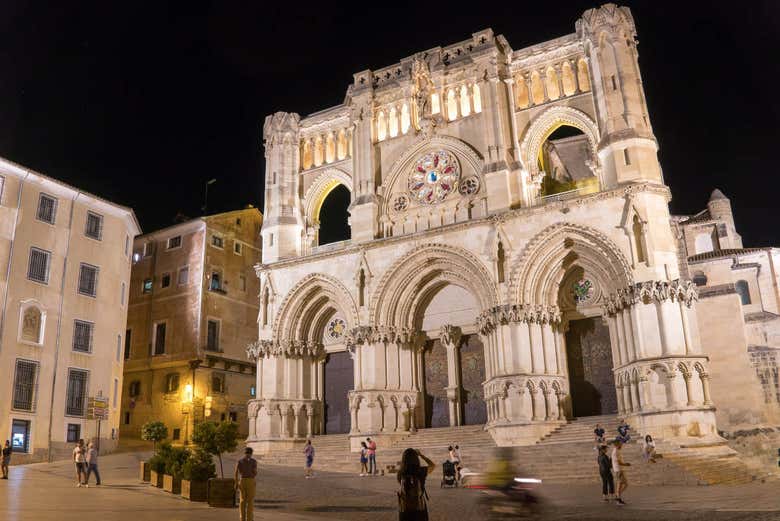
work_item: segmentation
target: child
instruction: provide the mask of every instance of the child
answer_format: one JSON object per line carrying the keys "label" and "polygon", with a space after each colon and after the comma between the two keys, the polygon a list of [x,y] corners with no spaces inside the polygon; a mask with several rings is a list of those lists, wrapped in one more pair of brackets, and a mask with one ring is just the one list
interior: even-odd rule
{"label": "child", "polygon": [[368,450],[366,442],[361,442],[360,461],[361,465],[361,469],[360,476],[365,477],[368,473]]}
{"label": "child", "polygon": [[607,454],[607,449],[606,445],[600,445],[598,449],[598,458],[599,472],[602,482],[602,493],[604,501],[610,501],[614,495],[614,479],[612,473],[612,462],[610,458]]}

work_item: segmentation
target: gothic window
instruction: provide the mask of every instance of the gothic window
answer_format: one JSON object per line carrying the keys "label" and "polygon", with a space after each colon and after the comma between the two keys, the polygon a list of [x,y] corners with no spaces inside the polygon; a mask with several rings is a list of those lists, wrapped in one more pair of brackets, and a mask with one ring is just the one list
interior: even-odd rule
{"label": "gothic window", "polygon": [[528,108],[530,101],[529,91],[525,80],[522,76],[518,76],[516,80],[516,100],[517,108]]}
{"label": "gothic window", "polygon": [[589,279],[581,279],[573,284],[573,293],[574,299],[577,304],[585,303],[591,300],[594,291],[593,284]]}
{"label": "gothic window", "polygon": [[438,93],[432,93],[431,96],[431,114],[439,114],[441,110],[440,107],[440,98]]}
{"label": "gothic window", "polygon": [[262,309],[262,325],[267,326],[269,322],[269,291],[267,287],[263,290]]}
{"label": "gothic window", "polygon": [[544,103],[545,99],[544,93],[544,89],[540,75],[536,70],[531,75],[531,97],[534,104],[540,104]]}
{"label": "gothic window", "polygon": [[428,152],[417,161],[409,178],[409,188],[411,195],[423,204],[433,204],[443,201],[457,185],[460,175],[459,167],[456,158],[450,153],[443,150]]}
{"label": "gothic window", "polygon": [[407,134],[411,124],[409,109],[408,104],[404,103],[401,110],[401,134]]}
{"label": "gothic window", "polygon": [[391,107],[389,113],[389,133],[390,137],[394,137],[398,136],[399,132],[399,128],[398,113],[395,107]]}
{"label": "gothic window", "polygon": [[473,113],[482,113],[481,97],[481,93],[479,85],[475,83],[472,85],[473,107]]}
{"label": "gothic window", "polygon": [[568,61],[564,61],[561,70],[563,93],[566,97],[575,94],[576,90],[575,80],[571,65]]}
{"label": "gothic window", "polygon": [[460,87],[460,100],[461,116],[468,116],[471,112],[469,99],[470,97],[468,88],[465,84]]}
{"label": "gothic window", "polygon": [[398,195],[395,199],[393,203],[393,211],[400,212],[406,210],[408,206],[409,201],[406,195]]}
{"label": "gothic window", "polygon": [[459,190],[460,194],[464,196],[468,196],[476,194],[479,190],[479,181],[476,176],[472,176],[465,179],[459,183]]}
{"label": "gothic window", "polygon": [[586,92],[590,90],[590,84],[589,79],[588,68],[587,64],[584,59],[581,58],[577,63],[577,76],[579,87],[582,92]]}
{"label": "gothic window", "polygon": [[447,118],[451,121],[457,118],[457,103],[455,91],[454,89],[449,89],[447,92],[446,103],[447,107]]}
{"label": "gothic window", "polygon": [[497,251],[497,264],[498,278],[498,282],[501,283],[505,282],[505,253],[504,248],[502,242],[499,241]]}
{"label": "gothic window", "polygon": [[751,300],[748,283],[744,280],[740,280],[735,283],[736,292],[739,296],[742,305],[751,305]]}
{"label": "gothic window", "polygon": [[346,332],[346,322],[341,318],[335,317],[328,323],[326,329],[325,334],[325,338],[328,343],[338,342],[342,339]]}
{"label": "gothic window", "polygon": [[551,67],[547,69],[545,76],[547,94],[549,100],[555,100],[559,98],[560,94],[558,86],[558,78],[557,74],[554,69]]}
{"label": "gothic window", "polygon": [[633,238],[635,242],[635,246],[637,257],[637,262],[647,262],[646,253],[644,247],[643,227],[638,215],[634,215],[633,220],[632,230]]}
{"label": "gothic window", "polygon": [[31,342],[36,344],[40,344],[42,339],[42,334],[43,314],[39,308],[35,306],[30,306],[23,310],[22,320],[21,339],[27,342]]}
{"label": "gothic window", "polygon": [[387,135],[387,126],[386,117],[384,111],[379,111],[376,124],[377,126],[376,132],[378,141],[382,141],[386,139]]}

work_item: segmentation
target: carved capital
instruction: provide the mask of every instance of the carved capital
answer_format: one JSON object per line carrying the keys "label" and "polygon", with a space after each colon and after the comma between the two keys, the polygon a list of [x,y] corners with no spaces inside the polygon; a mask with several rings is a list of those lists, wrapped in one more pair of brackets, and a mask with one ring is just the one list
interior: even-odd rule
{"label": "carved capital", "polygon": [[456,347],[461,339],[462,333],[461,329],[459,327],[447,324],[441,327],[440,332],[440,339],[441,343],[448,347]]}

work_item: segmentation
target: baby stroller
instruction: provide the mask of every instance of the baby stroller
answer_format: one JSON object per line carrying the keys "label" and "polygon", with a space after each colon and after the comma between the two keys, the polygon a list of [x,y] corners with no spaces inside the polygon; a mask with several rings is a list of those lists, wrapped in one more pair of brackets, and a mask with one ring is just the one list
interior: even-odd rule
{"label": "baby stroller", "polygon": [[442,469],[443,467],[443,476],[441,482],[441,488],[448,487],[458,487],[456,467],[454,463],[448,460],[443,462]]}

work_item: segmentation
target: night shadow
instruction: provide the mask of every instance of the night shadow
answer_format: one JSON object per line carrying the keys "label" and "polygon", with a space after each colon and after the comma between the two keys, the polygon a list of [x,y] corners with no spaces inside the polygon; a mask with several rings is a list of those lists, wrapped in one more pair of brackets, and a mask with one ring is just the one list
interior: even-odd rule
{"label": "night shadow", "polygon": [[384,512],[395,511],[395,508],[386,506],[345,506],[325,505],[323,506],[308,507],[303,510],[311,512],[320,512],[325,513],[329,512],[356,513]]}

